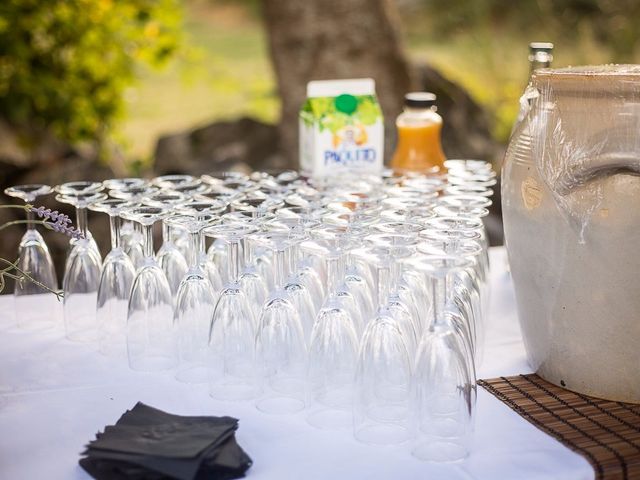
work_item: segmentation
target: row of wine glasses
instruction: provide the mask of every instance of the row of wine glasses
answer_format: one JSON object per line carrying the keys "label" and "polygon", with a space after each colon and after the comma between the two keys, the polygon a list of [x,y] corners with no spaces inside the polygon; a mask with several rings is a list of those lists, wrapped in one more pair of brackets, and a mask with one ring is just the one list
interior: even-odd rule
{"label": "row of wine glasses", "polygon": [[[300,178],[296,172],[242,174],[230,172],[202,176],[174,175],[151,179],[116,179],[101,183],[75,182],[55,186],[58,200],[75,206],[78,226],[85,236],[71,242],[64,275],[65,326],[68,339],[98,342],[101,353],[127,359],[131,369],[145,371],[170,370],[180,382],[206,384],[213,399],[254,401],[258,410],[275,415],[303,412],[309,424],[322,429],[352,429],[358,441],[375,444],[411,443],[413,455],[429,461],[453,461],[469,454],[475,407],[475,372],[482,355],[489,294],[488,241],[482,218],[487,215],[496,175],[485,161],[449,159],[445,175],[386,172],[381,176],[344,177],[318,180]],[[108,214],[111,228],[111,250],[103,262],[87,226],[87,209]],[[153,224],[162,223],[162,246],[153,248]]]}

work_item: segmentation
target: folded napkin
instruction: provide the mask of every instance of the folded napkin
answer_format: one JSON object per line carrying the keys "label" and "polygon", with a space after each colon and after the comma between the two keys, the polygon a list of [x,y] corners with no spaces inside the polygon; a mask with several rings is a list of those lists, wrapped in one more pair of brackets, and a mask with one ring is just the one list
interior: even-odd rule
{"label": "folded napkin", "polygon": [[90,475],[99,480],[163,480],[167,479],[188,480],[223,480],[243,477],[253,462],[236,442],[235,433],[238,427],[238,420],[230,417],[180,416],[167,413],[138,402],[133,409],[124,413],[114,426],[106,426],[104,432],[96,434],[96,439],[88,444],[79,463]]}

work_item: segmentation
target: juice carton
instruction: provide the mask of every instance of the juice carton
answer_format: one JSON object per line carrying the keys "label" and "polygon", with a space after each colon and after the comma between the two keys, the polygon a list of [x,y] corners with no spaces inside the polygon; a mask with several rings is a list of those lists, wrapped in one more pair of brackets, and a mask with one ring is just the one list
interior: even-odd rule
{"label": "juice carton", "polygon": [[307,84],[307,99],[299,114],[300,142],[300,167],[303,174],[315,178],[339,175],[345,172],[379,174],[383,168],[383,152],[384,132],[382,111],[375,95],[375,83],[373,79],[351,79],[347,80],[312,81]]}

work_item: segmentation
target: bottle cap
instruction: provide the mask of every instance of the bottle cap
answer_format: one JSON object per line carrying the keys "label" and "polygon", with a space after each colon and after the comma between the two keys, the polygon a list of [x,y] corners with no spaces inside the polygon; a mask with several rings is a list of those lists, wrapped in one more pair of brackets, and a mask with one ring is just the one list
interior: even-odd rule
{"label": "bottle cap", "polygon": [[430,92],[412,92],[406,94],[404,102],[405,106],[415,108],[429,108],[435,106],[436,99],[436,95]]}
{"label": "bottle cap", "polygon": [[554,47],[553,43],[547,42],[531,42],[529,45],[529,49],[531,53],[538,52],[536,51],[547,52],[552,52]]}

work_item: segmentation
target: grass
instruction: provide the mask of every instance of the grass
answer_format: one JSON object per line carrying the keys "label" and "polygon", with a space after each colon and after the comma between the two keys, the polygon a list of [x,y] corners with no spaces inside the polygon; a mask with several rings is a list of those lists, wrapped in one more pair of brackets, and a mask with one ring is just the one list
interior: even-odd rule
{"label": "grass", "polygon": [[228,4],[213,7],[205,1],[191,1],[186,4],[185,18],[186,46],[175,61],[162,70],[141,70],[137,84],[126,92],[127,114],[120,133],[128,156],[143,161],[150,158],[159,135],[181,131],[216,120],[248,115],[270,122],[277,121],[279,102],[275,90],[275,83],[267,53],[264,32],[257,20],[242,9]]}

